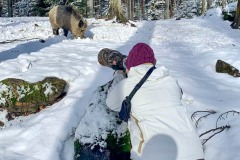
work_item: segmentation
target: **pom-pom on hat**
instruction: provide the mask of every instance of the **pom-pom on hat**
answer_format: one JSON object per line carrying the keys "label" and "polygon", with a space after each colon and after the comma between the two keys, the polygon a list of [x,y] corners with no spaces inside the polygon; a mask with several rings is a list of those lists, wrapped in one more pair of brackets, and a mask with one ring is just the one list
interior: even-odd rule
{"label": "pom-pom on hat", "polygon": [[130,51],[126,61],[126,66],[129,71],[131,67],[134,67],[141,64],[146,63],[151,63],[155,65],[156,63],[156,61],[153,50],[152,49],[150,46],[144,43],[137,43]]}

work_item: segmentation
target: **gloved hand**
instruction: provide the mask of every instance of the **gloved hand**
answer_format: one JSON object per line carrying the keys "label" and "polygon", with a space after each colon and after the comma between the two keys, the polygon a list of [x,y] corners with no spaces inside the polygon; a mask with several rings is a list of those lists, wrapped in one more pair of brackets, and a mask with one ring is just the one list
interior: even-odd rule
{"label": "gloved hand", "polygon": [[119,52],[115,50],[111,50],[109,55],[108,62],[110,67],[114,70],[121,70],[125,71],[125,66],[124,68],[123,60],[128,56],[123,55]]}

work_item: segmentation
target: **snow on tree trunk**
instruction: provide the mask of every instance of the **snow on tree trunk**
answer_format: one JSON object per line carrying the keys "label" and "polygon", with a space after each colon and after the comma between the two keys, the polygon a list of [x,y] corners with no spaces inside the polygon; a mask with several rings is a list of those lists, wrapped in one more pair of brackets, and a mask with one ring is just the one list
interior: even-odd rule
{"label": "snow on tree trunk", "polygon": [[94,13],[93,15],[94,10],[93,5],[94,7],[93,0],[88,0],[87,2],[87,6],[89,6],[89,17],[92,17],[90,18],[94,17]]}
{"label": "snow on tree trunk", "polygon": [[127,21],[128,23],[128,21],[123,15],[122,11],[121,0],[110,0],[109,8],[108,12],[107,17],[108,20],[112,19],[116,17],[116,21],[120,23],[124,23],[124,25]]}

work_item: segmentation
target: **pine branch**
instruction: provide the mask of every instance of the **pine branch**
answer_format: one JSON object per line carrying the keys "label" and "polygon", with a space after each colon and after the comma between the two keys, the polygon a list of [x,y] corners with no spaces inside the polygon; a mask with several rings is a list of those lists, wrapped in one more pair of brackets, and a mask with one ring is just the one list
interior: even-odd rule
{"label": "pine branch", "polygon": [[[234,114],[236,114],[240,115],[240,112],[233,110],[229,111],[228,111],[221,114],[217,119],[216,124],[216,128],[218,128],[218,121],[222,119],[225,120],[226,117],[227,119],[228,114],[231,113],[232,113],[234,117]],[[222,116],[226,115],[225,118]]]}

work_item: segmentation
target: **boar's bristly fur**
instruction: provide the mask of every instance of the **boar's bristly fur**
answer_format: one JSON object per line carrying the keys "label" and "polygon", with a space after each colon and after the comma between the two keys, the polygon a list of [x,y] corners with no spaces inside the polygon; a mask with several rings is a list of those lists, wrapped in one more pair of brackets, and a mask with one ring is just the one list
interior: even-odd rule
{"label": "boar's bristly fur", "polygon": [[57,5],[59,6],[54,6],[49,12],[49,19],[53,30],[53,34],[55,35],[59,35],[59,28],[62,28],[64,31],[64,36],[68,37],[67,36],[69,30],[75,38],[76,37],[84,38],[84,33],[87,27],[87,21],[83,19],[82,15],[81,15],[71,6],[61,5]]}

